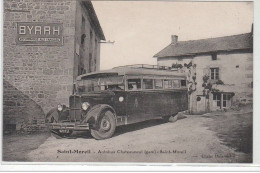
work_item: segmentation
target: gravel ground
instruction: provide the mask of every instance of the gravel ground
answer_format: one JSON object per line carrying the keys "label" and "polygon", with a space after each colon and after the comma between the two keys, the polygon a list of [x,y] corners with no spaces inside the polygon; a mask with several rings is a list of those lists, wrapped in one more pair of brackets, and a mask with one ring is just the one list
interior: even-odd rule
{"label": "gravel ground", "polygon": [[217,133],[209,129],[206,125],[212,123],[213,119],[204,117],[199,115],[185,115],[188,117],[173,123],[164,123],[160,120],[154,120],[117,128],[116,133],[112,138],[104,140],[95,140],[88,135],[82,136],[78,134],[75,139],[57,139],[53,137],[49,137],[39,148],[32,151],[28,154],[28,160],[40,162],[123,162],[153,162],[176,163],[238,163],[247,162],[249,155],[235,150],[234,148],[224,145],[222,141],[217,137]]}
{"label": "gravel ground", "polygon": [[245,159],[245,162],[252,163],[253,143],[253,112],[237,113],[225,112],[225,113],[218,114],[220,113],[214,113],[209,115],[205,115],[205,117],[213,119],[210,123],[205,125],[209,128],[209,129],[217,133],[217,135],[222,142],[224,144],[235,149],[235,151],[246,153],[248,156],[248,160],[246,161]]}
{"label": "gravel ground", "polygon": [[4,135],[3,138],[3,161],[28,161],[28,153],[36,149],[50,137],[50,134],[46,132],[46,133],[23,134],[14,134]]}

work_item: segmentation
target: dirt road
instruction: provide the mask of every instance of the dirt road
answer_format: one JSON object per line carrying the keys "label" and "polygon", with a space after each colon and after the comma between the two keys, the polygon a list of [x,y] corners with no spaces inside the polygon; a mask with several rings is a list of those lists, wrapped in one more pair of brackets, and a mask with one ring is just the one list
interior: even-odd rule
{"label": "dirt road", "polygon": [[159,120],[155,120],[117,128],[116,133],[112,138],[105,140],[96,140],[88,136],[80,136],[78,135],[76,139],[57,139],[53,137],[49,137],[39,148],[30,152],[28,156],[30,161],[61,162],[67,161],[72,162],[158,162],[181,163],[231,163],[246,162],[248,155],[241,152],[237,152],[233,149],[222,144],[216,133],[207,129],[209,128],[204,125],[214,120],[211,119],[196,115],[198,116],[187,116],[187,118],[180,120],[174,123],[164,123]]}

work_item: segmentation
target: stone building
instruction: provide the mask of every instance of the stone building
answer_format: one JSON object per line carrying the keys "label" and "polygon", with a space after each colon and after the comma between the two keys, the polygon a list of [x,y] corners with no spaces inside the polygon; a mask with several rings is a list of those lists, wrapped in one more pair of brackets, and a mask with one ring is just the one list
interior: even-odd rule
{"label": "stone building", "polygon": [[3,47],[3,78],[4,88],[3,102],[4,128],[19,129],[21,125],[32,120],[43,119],[45,114],[59,103],[68,105],[68,97],[72,92],[72,85],[77,76],[84,73],[99,70],[100,66],[100,40],[106,40],[91,1],[67,0],[4,0]]}
{"label": "stone building", "polygon": [[173,35],[171,44],[166,47],[155,55],[153,56],[157,58],[158,65],[169,66],[186,70],[189,84],[189,108],[191,113],[199,114],[220,109],[227,109],[234,105],[252,103],[253,99],[253,37],[252,32],[250,33],[214,38],[186,41],[178,41],[178,36]]}

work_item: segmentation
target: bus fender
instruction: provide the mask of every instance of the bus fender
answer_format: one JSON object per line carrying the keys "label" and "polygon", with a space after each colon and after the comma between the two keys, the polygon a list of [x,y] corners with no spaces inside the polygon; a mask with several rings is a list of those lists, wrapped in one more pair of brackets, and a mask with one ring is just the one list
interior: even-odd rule
{"label": "bus fender", "polygon": [[116,113],[114,109],[114,108],[109,105],[105,104],[98,104],[100,105],[96,105],[91,108],[87,113],[85,117],[81,122],[82,123],[89,123],[92,129],[96,129],[98,130],[99,128],[99,123],[103,117],[105,115],[101,113],[105,112],[103,111],[110,110],[115,116],[115,121],[116,119]]}
{"label": "bus fender", "polygon": [[60,112],[56,109],[58,108],[53,108],[46,114],[45,119],[45,123],[50,123],[52,118],[54,121],[55,122],[59,122],[61,120],[66,119],[69,115],[69,108],[67,106],[63,105],[62,104],[63,108],[61,112]]}

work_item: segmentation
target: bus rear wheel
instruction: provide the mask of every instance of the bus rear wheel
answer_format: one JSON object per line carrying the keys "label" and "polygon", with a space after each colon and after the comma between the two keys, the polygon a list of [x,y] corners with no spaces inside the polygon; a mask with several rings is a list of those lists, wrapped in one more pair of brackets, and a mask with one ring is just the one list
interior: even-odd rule
{"label": "bus rear wheel", "polygon": [[102,118],[99,123],[99,129],[97,130],[91,129],[91,134],[95,139],[100,140],[110,138],[114,134],[116,126],[115,115],[109,110],[106,111],[102,113]]}

